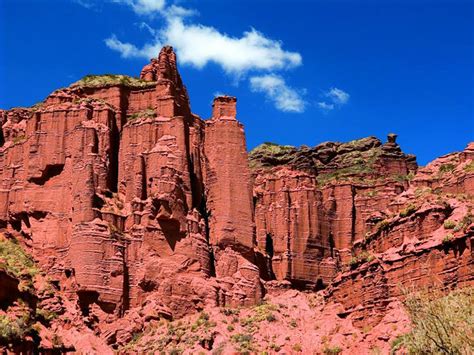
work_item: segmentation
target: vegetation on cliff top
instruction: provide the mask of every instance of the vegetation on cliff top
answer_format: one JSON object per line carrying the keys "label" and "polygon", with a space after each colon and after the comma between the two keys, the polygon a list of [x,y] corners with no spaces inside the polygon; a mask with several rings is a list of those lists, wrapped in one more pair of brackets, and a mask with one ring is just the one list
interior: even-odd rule
{"label": "vegetation on cliff top", "polygon": [[152,82],[143,80],[139,78],[132,77],[125,75],[103,74],[105,75],[88,75],[76,82],[70,85],[76,87],[103,87],[119,85],[134,88],[146,88],[155,86],[157,82]]}
{"label": "vegetation on cliff top", "polygon": [[270,168],[287,164],[296,169],[305,170],[318,171],[322,169],[323,173],[317,175],[327,175],[324,180],[335,178],[348,175],[370,172],[373,165],[381,153],[381,141],[374,137],[368,137],[344,143],[326,142],[314,147],[302,146],[298,148],[290,145],[281,145],[267,142],[260,145],[249,152],[250,167],[255,168]]}
{"label": "vegetation on cliff top", "polygon": [[378,138],[371,136],[344,143],[334,142],[325,142],[313,147],[304,146],[296,147],[271,143],[264,143],[249,152],[249,166],[253,169],[269,169],[280,166],[286,166],[292,169],[308,172],[316,177],[319,186],[323,186],[333,181],[356,181],[364,185],[372,185],[379,181],[383,181],[388,178],[401,183],[411,180],[414,176],[412,172],[405,175],[399,175],[393,174],[389,176],[381,171],[378,165],[384,159],[414,160],[414,157],[403,153],[397,145],[383,144]]}
{"label": "vegetation on cliff top", "polygon": [[257,168],[263,166],[275,166],[288,163],[292,159],[294,155],[297,151],[296,147],[289,145],[281,145],[269,142],[266,142],[252,149],[249,153],[250,164],[251,168]]}

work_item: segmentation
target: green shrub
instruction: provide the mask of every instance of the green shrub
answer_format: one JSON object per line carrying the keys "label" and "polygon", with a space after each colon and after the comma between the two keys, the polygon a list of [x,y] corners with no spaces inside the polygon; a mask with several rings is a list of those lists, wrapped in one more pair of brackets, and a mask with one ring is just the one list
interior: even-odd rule
{"label": "green shrub", "polygon": [[464,166],[463,170],[467,172],[474,172],[474,160],[472,161],[468,164]]}
{"label": "green shrub", "polygon": [[416,212],[417,208],[414,204],[409,204],[405,209],[401,210],[399,214],[401,218],[402,217],[406,217],[410,215],[411,215]]}
{"label": "green shrub", "polygon": [[358,257],[351,257],[351,259],[349,261],[349,265],[352,266],[356,266],[359,262],[357,258]]}
{"label": "green shrub", "polygon": [[253,351],[254,351],[253,338],[254,337],[250,334],[243,333],[239,333],[231,336],[231,341],[236,344],[238,352],[247,353]]}
{"label": "green shrub", "polygon": [[151,118],[156,117],[156,111],[152,108],[147,108],[147,109],[137,112],[127,116],[127,122],[131,122],[136,120],[139,118]]}
{"label": "green shrub", "polygon": [[460,231],[468,226],[472,223],[473,219],[473,217],[471,213],[467,213],[459,223],[454,227],[453,231],[456,232]]}
{"label": "green shrub", "polygon": [[278,345],[274,343],[271,343],[270,345],[270,349],[276,352],[279,352],[281,350],[281,346]]}
{"label": "green shrub", "polygon": [[[201,328],[207,329],[212,328],[216,326],[216,322],[210,321],[210,318],[209,314],[203,311],[204,312],[201,312],[197,320],[192,324],[191,329],[194,332]],[[177,325],[180,326],[182,325]]]}
{"label": "green shrub", "polygon": [[264,143],[254,148],[249,154],[264,153],[264,154],[275,155],[284,154],[286,153],[295,151],[296,147],[289,145],[280,145],[275,143],[269,142],[264,142]]}
{"label": "green shrub", "polygon": [[26,136],[24,135],[21,135],[14,137],[13,140],[12,140],[14,144],[17,144],[22,142],[26,140]]}
{"label": "green shrub", "polygon": [[454,235],[450,233],[448,234],[443,238],[442,243],[444,244],[448,244],[452,242],[454,238]]}
{"label": "green shrub", "polygon": [[443,224],[445,229],[454,229],[456,226],[456,222],[455,222],[451,220],[447,220],[443,222],[445,223]]}
{"label": "green shrub", "polygon": [[277,311],[277,307],[275,305],[268,303],[264,303],[259,305],[252,308],[252,313],[248,316],[240,320],[240,324],[244,327],[249,331],[255,330],[256,324],[266,320],[270,322],[274,320],[271,319],[276,319],[272,312]]}
{"label": "green shrub", "polygon": [[404,344],[404,341],[405,335],[399,335],[392,341],[391,346],[391,354],[395,354]]}
{"label": "green shrub", "polygon": [[15,239],[3,239],[0,235],[0,269],[3,269],[14,277],[21,279],[27,279],[29,280],[39,272],[34,261],[21,247]]}
{"label": "green shrub", "polygon": [[339,346],[335,346],[331,347],[332,346],[327,346],[322,350],[323,354],[328,355],[336,355],[341,353],[342,351],[342,350]]}
{"label": "green shrub", "polygon": [[54,319],[57,318],[58,315],[54,312],[41,308],[36,308],[36,316],[42,320],[46,322],[49,322]]}
{"label": "green shrub", "polygon": [[396,339],[392,344],[392,349],[403,347],[407,349],[410,354],[469,354],[474,348],[474,297],[474,287],[468,287],[456,290],[444,295],[438,291],[427,291],[412,293],[404,291],[405,296],[404,305],[412,324],[412,331]]}
{"label": "green shrub", "polygon": [[359,254],[353,257],[349,260],[349,266],[354,267],[358,265],[367,262],[372,262],[370,261],[374,260],[375,256],[366,251],[364,251]]}
{"label": "green shrub", "polygon": [[455,169],[455,165],[451,163],[446,163],[448,164],[442,164],[439,169],[439,172],[442,174],[453,171]]}
{"label": "green shrub", "polygon": [[29,325],[29,314],[25,314],[12,318],[7,315],[0,314],[0,343],[4,342],[8,343],[9,342],[21,340],[31,329]]}
{"label": "green shrub", "polygon": [[225,316],[238,315],[240,314],[240,310],[237,308],[230,308],[224,307],[226,308],[221,308],[220,310],[221,314],[222,312]]}
{"label": "green shrub", "polygon": [[302,348],[301,344],[297,343],[295,344],[293,344],[292,349],[293,351],[297,352],[301,352],[302,350]]}
{"label": "green shrub", "polygon": [[383,231],[388,229],[390,225],[390,222],[387,220],[383,220],[379,222],[378,222],[375,227],[378,232]]}
{"label": "green shrub", "polygon": [[266,320],[269,322],[273,322],[276,321],[276,316],[272,313],[271,313],[266,316]]}
{"label": "green shrub", "polygon": [[371,190],[367,192],[366,195],[366,196],[370,197],[374,197],[377,196],[377,190]]}
{"label": "green shrub", "polygon": [[414,172],[411,172],[406,175],[395,175],[395,179],[397,182],[404,183],[404,182],[413,180],[413,179],[415,176]]}

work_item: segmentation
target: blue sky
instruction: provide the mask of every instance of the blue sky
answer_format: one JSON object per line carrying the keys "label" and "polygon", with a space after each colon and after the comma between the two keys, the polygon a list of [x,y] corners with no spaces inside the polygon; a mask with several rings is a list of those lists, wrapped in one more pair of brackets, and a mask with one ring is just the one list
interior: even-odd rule
{"label": "blue sky", "polygon": [[0,109],[31,105],[42,100],[54,89],[66,86],[88,74],[120,73],[136,76],[161,44],[170,43],[176,48],[182,77],[189,90],[193,111],[205,119],[210,116],[212,98],[217,92],[238,96],[238,119],[245,124],[248,148],[252,148],[265,141],[296,145],[314,145],[326,141],[344,141],[374,135],[384,139],[388,132],[399,133],[399,142],[405,152],[417,154],[419,164],[425,164],[436,157],[463,148],[474,139],[474,1],[448,0],[351,0],[304,1],[262,0],[177,0],[0,0]]}

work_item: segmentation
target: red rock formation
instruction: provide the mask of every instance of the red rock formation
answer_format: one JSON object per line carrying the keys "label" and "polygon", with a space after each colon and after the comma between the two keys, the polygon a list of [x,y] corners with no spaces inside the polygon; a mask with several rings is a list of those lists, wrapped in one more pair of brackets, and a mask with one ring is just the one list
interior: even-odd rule
{"label": "red rock formation", "polygon": [[[415,174],[416,166],[410,156],[404,156],[396,144],[394,135],[390,135],[386,144],[363,140],[342,145],[328,144],[308,150],[299,151],[293,148],[268,145],[261,146],[250,154],[255,176],[254,194],[256,201],[257,246],[268,258],[269,278],[290,281],[294,286],[317,287],[324,284],[330,285],[326,292],[326,299],[343,305],[339,315],[350,320],[357,326],[375,326],[383,319],[394,300],[400,297],[403,288],[416,288],[433,287],[450,289],[474,284],[473,263],[471,248],[474,231],[471,226],[474,220],[471,214],[474,191],[470,183],[474,175],[471,144],[462,153],[454,153],[436,160]],[[365,159],[361,166],[357,162],[361,156]],[[320,160],[321,149],[325,153]]]}
{"label": "red rock formation", "polygon": [[[226,109],[227,98],[216,99],[214,113],[221,104],[224,108],[207,123],[191,113],[186,89],[177,71],[175,55],[171,47],[166,47],[142,72],[143,81],[120,76],[88,77],[66,89],[55,92],[36,108],[2,111],[0,222],[6,232],[27,235],[32,241],[33,252],[40,264],[58,282],[73,278],[64,291],[75,297],[83,314],[101,320],[120,317],[133,308],[151,301],[167,309],[170,316],[177,317],[201,309],[207,305],[240,305],[257,303],[263,295],[258,269],[253,263],[253,218],[250,179],[242,125],[235,119],[235,98]],[[96,327],[113,334],[117,331],[99,322]],[[219,145],[225,143],[227,148],[219,149]]]}
{"label": "red rock formation", "polygon": [[[164,47],[158,56],[142,69],[140,79],[118,75],[88,76],[69,87],[55,91],[37,106],[0,111],[0,284],[0,315],[18,319],[26,312],[30,321],[38,321],[40,341],[27,332],[9,348],[18,351],[50,351],[109,352],[118,348],[127,353],[137,341],[130,341],[145,329],[153,329],[143,337],[159,345],[156,349],[140,343],[139,351],[165,351],[185,340],[175,334],[168,338],[155,335],[160,319],[187,318],[204,309],[217,316],[219,307],[251,307],[265,300],[282,302],[275,327],[258,327],[251,322],[275,321],[260,308],[243,310],[250,318],[233,321],[272,351],[281,346],[267,342],[269,329],[279,334],[282,349],[289,354],[297,348],[285,343],[287,338],[299,340],[305,352],[320,351],[327,335],[339,340],[345,349],[369,351],[369,344],[388,350],[394,324],[399,331],[409,328],[399,300],[402,287],[439,287],[447,289],[474,284],[472,244],[473,240],[474,150],[473,142],[463,152],[446,155],[419,169],[414,156],[403,154],[392,133],[384,144],[374,136],[346,143],[327,142],[312,148],[265,144],[247,154],[243,128],[236,118],[236,98],[227,96],[216,97],[209,121],[192,114],[188,95],[177,69],[176,56],[171,47]],[[215,325],[202,314],[193,327],[204,331],[186,343],[192,351],[211,350],[214,346],[231,351],[238,349],[230,326]],[[4,239],[31,253],[43,273],[20,275],[2,258]],[[305,323],[322,330],[314,342]],[[288,288],[311,290],[325,289],[322,294],[302,293]],[[361,330],[369,326],[375,329],[368,335]],[[59,317],[53,320],[44,317],[52,312]],[[302,307],[295,313],[285,308]],[[319,305],[311,306],[315,296]]]}
{"label": "red rock formation", "polygon": [[[253,250],[253,224],[252,197],[250,175],[250,171],[247,165],[247,156],[244,133],[242,126],[236,119],[236,99],[231,97],[217,97],[214,101],[212,118],[206,122],[204,151],[206,159],[205,182],[207,193],[207,207],[214,212],[209,217],[210,237],[210,244],[224,248],[231,245],[247,252]],[[235,169],[237,165],[239,169]]]}
{"label": "red rock formation", "polygon": [[374,138],[369,138],[344,144],[326,143],[312,149],[297,150],[292,147],[262,146],[252,152],[252,162],[254,166],[255,176],[254,194],[256,201],[257,244],[263,254],[271,258],[271,271],[277,280],[290,280],[297,286],[315,286],[322,287],[330,282],[338,269],[338,263],[349,260],[353,242],[369,231],[371,218],[374,213],[386,210],[392,198],[405,189],[404,183],[398,182],[397,178],[403,177],[416,169],[413,157],[402,154],[392,135],[388,142],[382,145],[380,141]]}

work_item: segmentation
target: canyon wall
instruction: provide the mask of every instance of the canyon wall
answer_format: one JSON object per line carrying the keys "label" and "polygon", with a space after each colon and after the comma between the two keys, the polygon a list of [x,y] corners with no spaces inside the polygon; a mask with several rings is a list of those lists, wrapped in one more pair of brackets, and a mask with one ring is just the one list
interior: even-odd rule
{"label": "canyon wall", "polygon": [[168,46],[141,72],[143,80],[128,81],[124,76],[100,77],[97,82],[91,77],[53,93],[41,104],[29,109],[15,109],[2,112],[0,223],[5,232],[20,234],[29,239],[36,259],[61,285],[69,277],[75,281],[64,291],[76,296],[84,314],[89,315],[92,305],[99,305],[98,315],[104,319],[109,315],[122,316],[128,309],[140,306],[152,298],[176,318],[210,304],[217,306],[255,304],[263,295],[258,269],[254,261],[252,195],[243,127],[236,119],[236,98],[216,97],[212,118],[206,122],[191,113],[188,95],[177,70],[175,53]]}
{"label": "canyon wall", "polygon": [[[0,233],[4,238],[17,240],[32,256],[63,301],[47,296],[42,301],[74,319],[76,329],[92,329],[106,344],[116,347],[130,342],[134,333],[150,320],[179,318],[210,307],[239,307],[259,304],[269,294],[288,288],[309,292],[324,290],[325,301],[340,305],[337,315],[359,327],[379,325],[404,287],[439,287],[447,289],[474,284],[472,240],[474,236],[473,198],[474,192],[474,147],[472,143],[462,152],[447,155],[420,169],[414,156],[403,153],[394,134],[389,134],[386,142],[370,137],[346,143],[327,142],[312,148],[264,144],[247,153],[243,126],[237,119],[236,98],[227,96],[215,97],[210,119],[204,120],[191,112],[188,94],[177,69],[176,56],[171,47],[166,47],[142,70],[140,79],[118,75],[88,76],[69,87],[55,91],[41,103],[29,108],[17,108],[0,112]],[[0,258],[0,280],[17,296],[18,280],[2,270]],[[8,291],[0,290],[0,305],[6,310],[14,301]],[[71,336],[71,347],[87,351],[85,344]]]}
{"label": "canyon wall", "polygon": [[257,247],[267,258],[266,278],[289,282],[293,287],[311,290],[325,288],[325,298],[343,306],[338,315],[349,318],[360,327],[377,325],[386,314],[391,303],[408,291],[429,288],[449,290],[474,284],[473,245],[474,232],[473,199],[474,164],[473,160],[474,144],[470,143],[463,152],[446,155],[421,168],[417,166],[414,157],[403,153],[396,142],[396,136],[390,133],[385,144],[373,137],[345,143],[324,143],[313,148],[264,144],[251,151],[250,163],[253,167]]}

